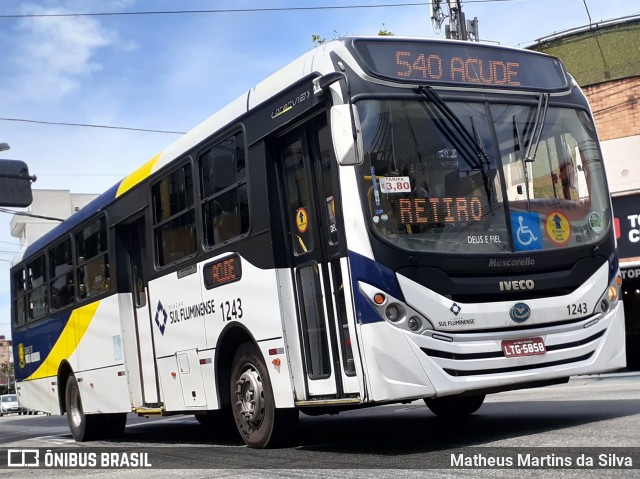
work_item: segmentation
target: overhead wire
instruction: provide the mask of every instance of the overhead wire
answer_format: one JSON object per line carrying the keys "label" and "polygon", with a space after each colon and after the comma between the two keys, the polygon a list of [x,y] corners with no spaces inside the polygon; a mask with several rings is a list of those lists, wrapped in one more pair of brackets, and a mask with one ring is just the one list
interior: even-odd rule
{"label": "overhead wire", "polygon": [[162,130],[127,127],[107,125],[91,124],[82,123],[60,122],[46,121],[16,118],[10,118],[0,117],[0,121],[33,123],[35,124],[54,125],[65,126],[84,127],[110,129],[134,131],[181,135],[186,133],[181,131]]}
{"label": "overhead wire", "polygon": [[[295,7],[277,7],[255,8],[217,9],[177,10],[169,10],[121,12],[70,12],[48,13],[20,14],[6,14],[0,15],[0,19],[40,18],[53,17],[105,16],[129,16],[152,15],[172,15],[195,14],[243,13],[278,12],[333,10],[358,9],[389,8],[415,6],[424,6],[431,5],[431,1],[425,2],[413,2],[377,4],[365,4]],[[465,3],[500,3],[520,1],[523,0],[465,0]]]}

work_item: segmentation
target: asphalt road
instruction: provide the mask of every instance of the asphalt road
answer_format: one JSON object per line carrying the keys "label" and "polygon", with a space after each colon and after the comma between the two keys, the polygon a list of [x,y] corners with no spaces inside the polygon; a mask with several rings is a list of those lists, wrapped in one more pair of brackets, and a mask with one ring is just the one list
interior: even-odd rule
{"label": "asphalt road", "polygon": [[[496,394],[490,397],[476,414],[464,421],[448,422],[434,416],[422,402],[378,407],[342,413],[334,416],[301,416],[299,431],[292,447],[274,450],[254,450],[246,448],[236,435],[206,429],[189,416],[149,419],[132,417],[122,438],[116,441],[76,444],[70,437],[64,416],[13,416],[0,418],[0,455],[5,448],[48,448],[90,452],[96,447],[108,447],[128,451],[147,451],[154,466],[162,469],[144,470],[31,470],[23,477],[154,477],[317,477],[440,477],[444,478],[499,477],[640,477],[640,373],[575,378],[566,385]],[[512,458],[516,463],[514,468],[495,467],[495,461],[486,468],[464,468],[463,461],[485,461],[491,456],[496,461]],[[575,469],[577,459],[580,454],[598,464],[602,459],[604,468]],[[530,463],[518,464],[518,454],[547,458],[547,468]],[[16,477],[27,472],[0,469],[0,477],[7,474]],[[614,468],[629,457],[633,467]],[[566,467],[566,460],[572,460],[574,468]],[[487,464],[476,462],[472,466]]]}

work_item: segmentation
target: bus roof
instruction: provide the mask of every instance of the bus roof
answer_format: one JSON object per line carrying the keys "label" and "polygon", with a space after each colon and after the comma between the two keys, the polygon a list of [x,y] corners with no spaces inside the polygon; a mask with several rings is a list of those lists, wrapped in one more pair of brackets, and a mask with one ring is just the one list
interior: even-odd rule
{"label": "bus roof", "polygon": [[[554,58],[541,53],[485,44],[472,44],[463,41],[406,37],[345,37],[320,46],[304,54],[271,75],[206,119],[187,133],[183,135],[141,166],[73,215],[27,247],[22,258],[26,259],[105,208],[111,203],[141,182],[206,140],[215,132],[231,125],[251,110],[262,104],[306,76],[314,73],[323,74],[336,70],[330,58],[330,52],[338,51],[346,58],[353,58],[352,51],[347,45],[353,45],[359,42],[389,42],[426,43],[436,46],[458,45],[470,49],[484,48],[505,51],[515,51],[534,56]],[[356,66],[355,58],[352,66]]]}
{"label": "bus roof", "polygon": [[[325,45],[308,52],[271,75],[244,93],[172,143],[133,172],[121,180],[77,212],[27,247],[24,252],[22,259],[26,259],[91,217],[101,211],[127,191],[205,140],[217,131],[236,121],[253,108],[259,105],[312,71],[313,57],[327,49]],[[334,45],[339,42],[330,42]]]}

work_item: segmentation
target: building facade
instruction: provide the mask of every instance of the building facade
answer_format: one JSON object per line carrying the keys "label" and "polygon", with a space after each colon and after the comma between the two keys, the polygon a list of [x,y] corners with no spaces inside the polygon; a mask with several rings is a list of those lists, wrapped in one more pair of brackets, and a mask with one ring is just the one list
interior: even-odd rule
{"label": "building facade", "polygon": [[62,220],[66,219],[99,195],[93,194],[73,194],[66,190],[41,190],[33,189],[33,203],[27,208],[26,213],[37,216],[14,215],[10,223],[10,231],[12,236],[19,239],[21,253],[15,258],[14,263],[20,259],[25,248],[59,224]]}
{"label": "building facade", "polygon": [[640,116],[640,14],[574,29],[540,39],[528,48],[555,56],[561,59],[583,90],[591,105],[603,151],[610,189],[614,195],[625,192],[635,192],[640,190]]}
{"label": "building facade", "polygon": [[556,56],[563,61],[589,100],[600,140],[613,204],[623,283],[622,287],[625,309],[627,341],[627,365],[634,369],[640,369],[640,14],[578,28],[540,39],[528,48]]}

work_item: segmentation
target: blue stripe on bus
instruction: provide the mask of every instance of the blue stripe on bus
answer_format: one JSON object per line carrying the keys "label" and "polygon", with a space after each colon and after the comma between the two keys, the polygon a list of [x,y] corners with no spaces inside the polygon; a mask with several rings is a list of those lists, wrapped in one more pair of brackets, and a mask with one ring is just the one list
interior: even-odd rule
{"label": "blue stripe on bus", "polygon": [[401,301],[405,301],[401,291],[394,272],[371,259],[349,250],[348,256],[353,289],[356,317],[357,321],[362,324],[378,322],[385,320],[378,313],[360,290],[357,282],[361,281],[380,289],[380,291],[392,296]]}
{"label": "blue stripe on bus", "polygon": [[[73,311],[69,310],[53,313],[45,319],[34,324],[29,325],[27,329],[14,330],[12,333],[12,341],[14,352],[14,368],[16,381],[20,381],[24,380],[30,376],[42,365],[61,335]],[[39,354],[39,360],[35,362],[26,363],[22,365],[20,359],[20,345],[25,348],[30,348],[31,355],[34,353]]]}
{"label": "blue stripe on bus", "polygon": [[97,213],[102,210],[108,205],[115,200],[117,190],[121,182],[120,181],[108,190],[96,198],[84,207],[27,247],[23,256],[25,259],[41,250],[50,243],[57,239]]}

